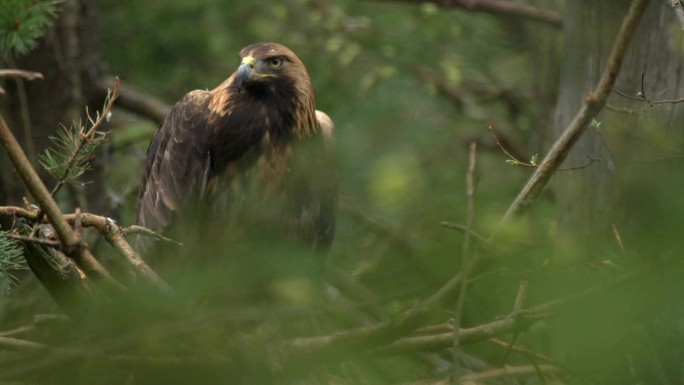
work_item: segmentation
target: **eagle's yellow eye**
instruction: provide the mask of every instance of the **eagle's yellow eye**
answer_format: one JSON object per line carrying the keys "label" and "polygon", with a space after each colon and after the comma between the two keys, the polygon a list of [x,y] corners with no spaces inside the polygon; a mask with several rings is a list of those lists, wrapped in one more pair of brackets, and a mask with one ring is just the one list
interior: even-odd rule
{"label": "eagle's yellow eye", "polygon": [[283,63],[283,59],[278,57],[276,57],[268,59],[268,65],[272,68],[279,68]]}

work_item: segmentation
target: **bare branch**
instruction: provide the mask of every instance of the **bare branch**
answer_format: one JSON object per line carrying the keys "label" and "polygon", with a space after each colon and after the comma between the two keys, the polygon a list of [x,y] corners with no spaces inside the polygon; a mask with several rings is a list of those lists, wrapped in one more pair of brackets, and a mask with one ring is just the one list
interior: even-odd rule
{"label": "bare branch", "polygon": [[[465,296],[468,284],[468,277],[470,272],[471,242],[471,236],[470,231],[466,231],[464,236],[461,259],[461,279],[459,293],[453,317],[454,329],[452,343],[454,351],[453,353],[454,375],[457,375],[460,368],[460,360],[457,353],[460,346],[460,329],[462,314],[465,302]],[[475,180],[476,156],[477,145],[476,142],[471,142],[469,149],[469,161],[466,176],[466,193],[467,197],[466,218],[466,229],[470,230],[473,226],[475,205],[474,201],[476,188]]]}
{"label": "bare branch", "polygon": [[6,235],[7,237],[24,242],[29,242],[41,244],[47,246],[59,248],[62,245],[59,241],[48,239],[19,235],[21,234],[14,234],[10,233]]}
{"label": "bare branch", "polygon": [[558,139],[508,209],[501,222],[505,223],[512,217],[521,213],[533,204],[548,182],[574,145],[584,132],[590,123],[597,115],[605,105],[608,97],[612,90],[621,67],[625,54],[641,18],[650,0],[633,0],[620,28],[613,48],[596,89],[588,94],[584,105],[568,127]]}
{"label": "bare branch", "polygon": [[471,229],[467,228],[467,226],[460,224],[452,222],[446,221],[441,222],[441,226],[445,228],[452,229],[460,231],[464,233],[469,233],[471,237],[475,238],[478,242],[482,243],[486,242],[486,239]]}
{"label": "bare branch", "polygon": [[[117,225],[115,221],[109,218],[88,213],[83,213],[79,212],[72,214],[66,214],[62,216],[68,224],[73,224],[77,229],[79,226],[92,227],[98,230],[113,247],[124,257],[126,261],[141,277],[145,281],[164,292],[169,293],[171,289],[140,257],[125,239],[125,236],[131,234],[143,234],[180,245],[180,243],[157,234],[150,230],[140,226],[131,226],[122,229]],[[40,213],[17,207],[0,207],[0,216],[17,216],[31,220],[36,221]],[[29,237],[25,240],[33,241],[36,240],[54,247],[60,247],[60,243],[40,239],[40,238]]]}
{"label": "bare branch", "polygon": [[621,251],[624,255],[625,252],[625,249],[620,233],[615,224],[611,224],[611,227],[615,238]]}
{"label": "bare branch", "polygon": [[497,338],[491,338],[487,340],[487,341],[493,344],[520,354],[527,356],[536,360],[543,361],[555,365],[560,365],[558,361],[548,356],[511,343]]}
{"label": "bare branch", "polygon": [[151,237],[158,240],[167,242],[172,243],[179,246],[183,246],[183,243],[170,238],[165,237],[160,234],[155,232],[148,228],[136,225],[131,225],[121,229],[122,235],[125,236],[137,234],[146,236]]}
{"label": "bare branch", "polygon": [[[509,159],[505,162],[518,166],[522,166],[532,168],[538,168],[539,166],[535,160],[528,162],[523,161],[516,157],[501,143],[492,126],[489,126],[489,130],[497,146],[503,153],[507,155]],[[595,158],[587,156],[588,159],[586,163],[576,166],[560,167],[555,170],[558,171],[565,171],[582,169],[587,167],[597,161],[603,161],[603,159]]]}
{"label": "bare branch", "polygon": [[38,80],[44,80],[44,76],[38,72],[23,70],[15,69],[0,69],[0,78],[2,77],[21,78],[29,81]]}

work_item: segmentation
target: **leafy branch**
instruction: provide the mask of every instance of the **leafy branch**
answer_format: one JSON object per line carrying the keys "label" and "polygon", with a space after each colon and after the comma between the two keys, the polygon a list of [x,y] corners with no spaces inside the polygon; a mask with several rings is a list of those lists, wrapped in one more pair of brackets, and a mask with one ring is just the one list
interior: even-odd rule
{"label": "leafy branch", "polygon": [[100,145],[106,140],[107,132],[99,130],[103,123],[109,120],[111,116],[111,110],[118,95],[119,81],[118,76],[115,80],[113,90],[108,92],[101,114],[98,110],[94,119],[86,109],[86,113],[88,121],[85,125],[81,121],[75,122],[68,128],[62,124],[56,135],[50,138],[55,147],[46,149],[45,153],[41,155],[40,160],[43,167],[58,180],[50,195],[55,196],[66,183],[74,180],[90,169],[90,163]]}
{"label": "leafy branch", "polygon": [[[528,162],[524,161],[516,157],[509,151],[505,147],[498,138],[491,125],[489,126],[489,130],[496,144],[508,158],[505,162],[510,165],[517,166],[522,166],[532,168],[539,168],[539,156],[537,153],[533,154]],[[555,170],[560,171],[565,171],[576,170],[585,168],[598,161],[602,161],[604,159],[595,158],[587,156],[588,161],[578,166],[559,167]],[[592,126],[598,127],[601,124],[592,120]]]}

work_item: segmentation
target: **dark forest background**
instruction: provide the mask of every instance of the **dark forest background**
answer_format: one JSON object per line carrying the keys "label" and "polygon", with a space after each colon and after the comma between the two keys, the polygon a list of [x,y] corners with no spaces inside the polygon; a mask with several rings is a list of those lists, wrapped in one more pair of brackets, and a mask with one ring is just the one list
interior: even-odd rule
{"label": "dark forest background", "polygon": [[[0,384],[67,383],[278,383],[284,380],[255,376],[267,348],[299,336],[323,335],[384,322],[401,324],[407,311],[417,308],[464,269],[463,256],[480,262],[466,273],[471,281],[463,298],[450,298],[413,327],[379,343],[369,339],[312,367],[298,362],[286,381],[345,384],[509,384],[674,384],[684,382],[684,298],[683,271],[684,189],[683,116],[684,25],[671,1],[651,1],[637,29],[609,99],[530,209],[502,224],[501,219],[558,136],[567,128],[600,78],[630,2],[621,0],[411,1],[294,0],[282,1],[196,1],[66,0],[57,4],[52,23],[26,52],[5,52],[0,67],[42,72],[44,80],[1,79],[0,112],[37,169],[42,170],[38,160],[59,127],[100,108],[115,75],[121,79],[120,97],[106,126],[109,140],[99,148],[90,170],[55,196],[65,214],[80,210],[113,218],[122,226],[133,225],[139,183],[147,146],[167,110],[189,90],[214,88],[237,68],[239,49],[257,41],[276,41],[293,49],[311,73],[318,109],[327,112],[336,124],[340,194],[336,237],[327,259],[326,284],[307,286],[296,280],[257,282],[278,298],[278,305],[254,310],[249,304],[227,301],[220,308],[198,307],[183,315],[122,307],[92,325],[92,314],[80,322],[52,316],[63,312],[28,270],[8,271],[18,279],[0,295],[0,338],[43,343],[61,351],[36,351],[0,339],[0,370]],[[441,336],[457,327],[472,328],[508,319],[520,321],[488,342],[414,345],[400,354],[375,352],[398,338]],[[22,206],[26,191],[4,152],[0,152],[0,206]],[[183,297],[196,299],[209,278],[193,269],[193,262],[180,259],[170,277]],[[117,253],[94,231],[84,231],[90,247],[101,261],[116,261]],[[248,313],[249,325],[234,334],[217,327],[214,321]],[[191,378],[158,375],[168,367],[186,365],[201,374]],[[260,264],[244,264],[224,276],[261,277]],[[19,16],[2,14],[23,1],[0,3],[4,34]],[[245,371],[225,370],[217,357],[243,358]],[[144,358],[178,356],[178,352],[207,359],[171,363]],[[147,327],[134,327],[126,311],[152,319]],[[3,217],[1,231],[16,225],[14,217]],[[469,175],[476,186],[472,199],[467,195]],[[552,303],[530,315],[519,310]],[[40,170],[48,187],[56,181]],[[250,252],[274,254],[267,246]],[[313,323],[303,329],[292,320]],[[213,274],[223,276],[219,262]]]}

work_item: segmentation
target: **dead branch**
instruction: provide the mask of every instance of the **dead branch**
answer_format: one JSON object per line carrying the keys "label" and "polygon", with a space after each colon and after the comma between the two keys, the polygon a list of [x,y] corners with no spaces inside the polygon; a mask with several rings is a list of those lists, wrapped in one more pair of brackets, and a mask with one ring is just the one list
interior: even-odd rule
{"label": "dead branch", "polygon": [[95,227],[104,237],[117,251],[143,280],[164,293],[171,293],[172,289],[145,263],[124,237],[124,233],[120,227],[112,219],[87,213],[83,213],[79,215],[73,215],[73,220],[81,219],[83,225]]}
{"label": "dead branch", "polygon": [[555,365],[561,365],[558,361],[546,355],[536,352],[515,344],[496,338],[491,338],[487,340],[487,341],[493,344],[512,351],[529,357],[533,359],[546,362]]}
{"label": "dead branch", "polygon": [[[159,235],[148,229],[138,226],[130,226],[126,228],[121,228],[113,219],[88,213],[80,213],[62,215],[66,222],[75,226],[79,223],[83,226],[95,228],[105,239],[110,244],[122,255],[128,264],[140,277],[145,282],[165,293],[170,293],[171,289],[144,261],[130,245],[124,236],[132,234],[142,234],[155,237],[160,239],[178,244],[177,242]],[[4,207],[0,206],[0,216],[17,216],[33,221],[37,221],[40,214],[36,211],[29,210],[17,207],[6,206]],[[41,239],[41,243],[49,242],[49,246],[60,246],[59,241],[55,244],[51,241]],[[29,240],[40,239],[30,237]]]}
{"label": "dead branch", "polygon": [[473,238],[474,238],[480,243],[485,243],[486,239],[471,229],[464,225],[452,222],[446,221],[441,222],[441,226],[445,228],[457,230],[465,234],[469,234]]}
{"label": "dead branch", "polygon": [[58,247],[62,246],[60,242],[55,240],[40,238],[28,236],[24,236],[19,234],[14,234],[10,233],[6,235],[9,238],[17,240],[24,242],[30,242],[39,244],[51,247]]}
{"label": "dead branch", "polygon": [[533,204],[557,169],[564,160],[577,141],[582,135],[590,123],[604,107],[608,97],[612,91],[626,52],[643,14],[650,0],[633,0],[620,28],[606,66],[603,71],[601,78],[595,90],[587,95],[584,105],[560,137],[556,141],[543,160],[510,206],[502,219],[502,225],[514,216],[523,212]]}
{"label": "dead branch", "polygon": [[24,79],[29,81],[38,80],[44,80],[42,73],[31,71],[15,69],[0,69],[0,78],[3,77],[19,78]]}
{"label": "dead branch", "polygon": [[[509,158],[506,162],[513,165],[518,166],[522,166],[532,168],[538,168],[539,166],[536,162],[536,153],[533,157],[533,159],[528,162],[523,161],[518,157],[512,154],[501,142],[495,132],[492,126],[490,124],[489,130],[494,140],[497,147]],[[602,161],[604,160],[587,156],[588,159],[586,163],[576,166],[560,167],[555,170],[558,171],[565,171],[582,169],[587,167],[597,161]]]}

